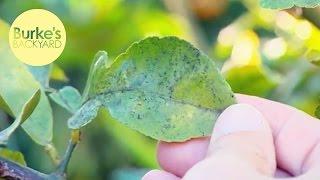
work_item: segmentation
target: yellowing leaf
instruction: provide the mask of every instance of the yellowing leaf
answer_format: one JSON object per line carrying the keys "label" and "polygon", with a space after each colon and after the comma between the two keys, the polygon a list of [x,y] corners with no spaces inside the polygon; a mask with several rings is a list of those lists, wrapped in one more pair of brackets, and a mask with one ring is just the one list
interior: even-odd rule
{"label": "yellowing leaf", "polygon": [[22,153],[18,151],[14,151],[6,148],[0,148],[0,157],[4,158],[19,164],[23,166],[26,166],[26,163],[24,157]]}
{"label": "yellowing leaf", "polygon": [[58,65],[54,64],[52,66],[50,77],[50,79],[61,81],[65,82],[69,80],[68,79],[64,72]]}

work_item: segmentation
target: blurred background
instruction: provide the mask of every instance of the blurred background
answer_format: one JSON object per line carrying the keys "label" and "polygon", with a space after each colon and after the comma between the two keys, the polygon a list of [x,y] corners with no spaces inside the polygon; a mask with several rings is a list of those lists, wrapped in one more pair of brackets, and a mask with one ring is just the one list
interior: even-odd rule
{"label": "blurred background", "polygon": [[[51,87],[58,88],[67,85],[72,85],[82,92],[86,82],[88,71],[94,55],[99,50],[104,50],[108,52],[110,58],[114,58],[126,49],[132,43],[148,36],[163,36],[172,35],[180,37],[189,41],[206,53],[215,61],[232,87],[234,92],[264,97],[292,105],[312,115],[319,104],[320,88],[320,72],[318,67],[311,63],[320,60],[320,10],[295,8],[284,11],[269,10],[260,8],[258,0],[124,0],[93,0],[89,1],[67,0],[0,0],[0,21],[11,24],[17,16],[28,9],[41,8],[54,12],[64,23],[67,33],[67,41],[65,50],[55,63],[51,83]],[[105,113],[101,113],[97,119],[83,130],[82,140],[74,153],[68,169],[68,179],[96,179],[129,180],[139,179],[149,169],[158,167],[155,154],[157,142],[129,129],[113,120]],[[29,137],[20,129],[16,137],[16,147],[24,154],[28,166],[44,172],[51,172],[53,167],[42,147],[33,143]],[[53,141],[62,155],[68,141],[69,133],[65,122],[71,114],[51,101],[54,117],[54,136]]]}

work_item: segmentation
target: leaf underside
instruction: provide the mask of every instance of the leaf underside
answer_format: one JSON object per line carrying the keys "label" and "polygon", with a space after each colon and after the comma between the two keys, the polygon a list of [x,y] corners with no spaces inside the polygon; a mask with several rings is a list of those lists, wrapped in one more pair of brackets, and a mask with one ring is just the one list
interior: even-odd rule
{"label": "leaf underside", "polygon": [[[82,107],[68,122],[69,127],[73,129],[78,129],[90,122],[95,116],[100,106],[106,107],[111,116],[129,127],[139,131],[144,134],[159,140],[168,141],[184,141],[191,138],[209,135],[211,132],[215,121],[222,110],[236,102],[230,87],[220,74],[213,61],[200,51],[187,42],[174,37],[166,37],[162,38],[152,37],[133,44],[125,53],[122,54],[113,62],[107,59],[106,54],[99,52],[101,58],[96,58],[95,67],[91,68],[87,85],[87,102],[83,105],[91,108],[86,108]],[[98,108],[93,108],[93,103]]]}
{"label": "leaf underside", "polygon": [[80,108],[81,104],[81,96],[77,89],[74,88],[70,86],[65,86],[57,92],[54,92],[49,95],[53,101],[54,101],[61,106],[67,110],[72,113],[74,113]]}

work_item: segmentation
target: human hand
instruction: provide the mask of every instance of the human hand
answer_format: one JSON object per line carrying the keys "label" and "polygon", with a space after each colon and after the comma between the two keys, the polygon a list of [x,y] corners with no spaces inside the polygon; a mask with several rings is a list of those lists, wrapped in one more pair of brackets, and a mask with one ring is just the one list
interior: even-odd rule
{"label": "human hand", "polygon": [[294,180],[320,180],[320,121],[310,116],[305,113],[287,105],[256,97],[243,95],[237,95],[237,99],[239,103],[246,103],[233,105],[228,108],[221,114],[216,123],[214,128],[212,137],[194,139],[181,143],[173,143],[159,142],[158,147],[158,161],[163,170],[152,170],[143,177],[143,180],[209,180],[213,179],[234,180],[262,180],[281,179],[288,177]]}

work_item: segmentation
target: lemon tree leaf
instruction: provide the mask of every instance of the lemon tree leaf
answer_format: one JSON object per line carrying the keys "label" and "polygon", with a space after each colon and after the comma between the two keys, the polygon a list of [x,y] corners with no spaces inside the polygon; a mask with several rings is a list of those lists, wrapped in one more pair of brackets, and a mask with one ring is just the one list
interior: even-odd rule
{"label": "lemon tree leaf", "polygon": [[210,58],[187,42],[175,37],[166,37],[162,38],[154,37],[150,37],[132,45],[126,52],[117,57],[114,62],[110,61],[106,58],[104,53],[99,52],[89,75],[87,89],[86,102],[83,107],[70,118],[68,122],[69,127],[73,129],[78,129],[90,122],[96,115],[97,109],[101,106],[105,107],[109,112],[112,117],[131,128],[139,131],[144,134],[160,140],[169,141],[184,141],[191,138],[209,135],[212,131],[214,123],[220,113],[227,107],[235,102],[234,96],[229,85],[223,78],[213,62]]}
{"label": "lemon tree leaf", "polygon": [[320,4],[320,0],[260,0],[260,2],[261,6],[265,8],[276,9],[286,9],[291,8],[294,6],[301,7],[312,8],[317,6]]}
{"label": "lemon tree leaf", "polygon": [[39,88],[33,95],[24,105],[20,114],[16,119],[9,127],[4,130],[0,132],[0,144],[7,144],[7,140],[8,141],[10,136],[16,129],[17,128],[30,116],[38,104],[40,99],[41,92]]}
{"label": "lemon tree leaf", "polygon": [[66,86],[56,92],[54,92],[49,95],[51,99],[61,106],[63,107],[70,112],[73,113],[79,109],[81,105],[81,96],[77,89],[74,88],[70,86]]}
{"label": "lemon tree leaf", "polygon": [[26,163],[24,157],[22,153],[18,151],[14,151],[6,148],[0,148],[0,157],[10,160],[19,164],[23,166],[26,166]]}
{"label": "lemon tree leaf", "polygon": [[[7,107],[9,107],[11,112],[14,117],[18,117],[26,101],[31,97],[34,92],[38,90],[41,86],[33,77],[25,65],[15,58],[11,51],[7,48],[0,49],[0,55],[1,59],[0,64],[0,96],[4,101]],[[52,111],[47,97],[42,90],[39,104],[26,122],[21,125],[31,137],[36,142],[42,145],[45,145],[51,141],[52,137]]]}
{"label": "lemon tree leaf", "polygon": [[[242,93],[251,95],[260,96],[264,97],[265,96],[269,93],[276,87],[277,83],[276,81],[269,77],[262,67],[253,65],[244,65],[246,66],[234,67],[232,68],[225,72],[224,71],[224,76],[232,88],[234,92],[238,93]],[[241,76],[238,75],[241,74]],[[247,72],[245,73],[242,72]]]}
{"label": "lemon tree leaf", "polygon": [[29,65],[27,66],[29,70],[33,75],[36,80],[45,88],[49,88],[49,79],[51,71],[51,64],[43,66],[31,66]]}
{"label": "lemon tree leaf", "polygon": [[86,86],[83,93],[83,101],[84,101],[88,100],[89,96],[89,93],[92,92],[94,87],[90,85],[97,83],[94,81],[97,81],[97,74],[100,74],[104,72],[106,68],[108,68],[112,63],[113,62],[109,60],[108,57],[107,53],[104,51],[99,51],[95,56],[92,64],[91,65]]}
{"label": "lemon tree leaf", "polygon": [[[41,86],[39,82],[35,80],[31,73],[28,71],[27,67],[14,56],[10,49],[7,41],[1,41],[6,38],[8,33],[8,26],[0,20],[0,26],[2,29],[0,36],[0,58],[1,56],[0,65],[0,102],[1,108],[11,115],[17,118],[21,112],[24,105],[30,98]],[[23,128],[32,139],[36,142],[42,145],[48,144],[52,139],[52,111],[47,97],[43,91],[41,91],[41,96],[39,104],[26,122],[22,124]]]}

